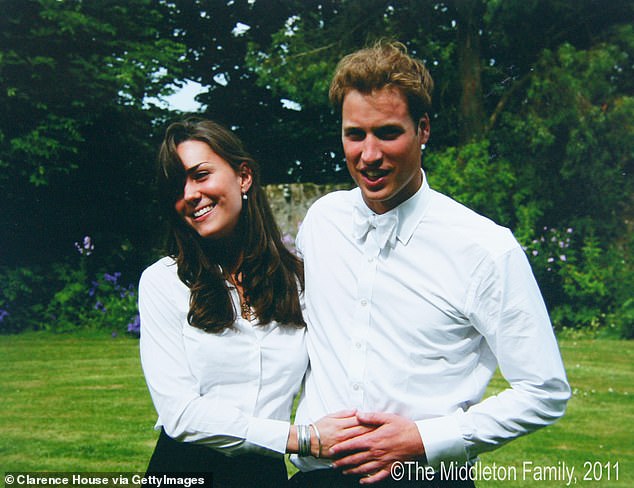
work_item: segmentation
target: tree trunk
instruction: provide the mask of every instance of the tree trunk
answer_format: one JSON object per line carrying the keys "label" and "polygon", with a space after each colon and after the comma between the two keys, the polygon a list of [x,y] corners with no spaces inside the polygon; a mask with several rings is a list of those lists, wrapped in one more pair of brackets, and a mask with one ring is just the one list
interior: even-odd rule
{"label": "tree trunk", "polygon": [[457,0],[455,4],[457,15],[457,43],[459,70],[461,89],[460,112],[460,136],[462,144],[481,138],[485,131],[486,122],[483,105],[483,99],[481,79],[480,34],[479,32],[484,8],[481,0]]}

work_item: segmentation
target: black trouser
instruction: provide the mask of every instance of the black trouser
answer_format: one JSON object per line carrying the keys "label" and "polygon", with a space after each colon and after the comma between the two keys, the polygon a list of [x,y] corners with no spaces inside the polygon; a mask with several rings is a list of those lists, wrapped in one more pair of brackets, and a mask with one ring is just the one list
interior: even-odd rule
{"label": "black trouser", "polygon": [[[243,455],[232,457],[225,456],[217,451],[206,446],[176,441],[170,437],[162,430],[147,469],[146,477],[167,475],[173,477],[204,477],[208,488],[276,488],[285,487],[287,483],[287,472],[283,457],[278,458],[258,455]],[[192,485],[192,488],[200,488],[200,485]],[[146,487],[155,486],[149,482]]]}
{"label": "black trouser", "polygon": [[[293,476],[289,481],[290,487],[297,488],[358,488],[363,485],[358,484],[360,477],[356,476],[344,475],[340,471],[329,469],[320,469],[315,471],[305,472],[300,472]],[[380,482],[368,486],[375,488],[390,488],[423,487],[429,488],[442,487],[471,488],[475,487],[475,483],[471,480],[445,480],[440,478],[440,472],[432,479],[425,479],[422,475],[415,479],[408,480],[405,476],[402,480],[396,480],[390,477]],[[414,473],[411,478],[416,478]]]}

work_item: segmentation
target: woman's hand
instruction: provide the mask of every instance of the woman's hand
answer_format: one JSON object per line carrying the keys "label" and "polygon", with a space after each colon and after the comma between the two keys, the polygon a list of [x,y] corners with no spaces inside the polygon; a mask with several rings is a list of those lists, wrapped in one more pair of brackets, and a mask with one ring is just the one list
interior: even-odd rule
{"label": "woman's hand", "polygon": [[311,426],[311,453],[314,457],[323,458],[330,458],[329,452],[334,445],[345,441],[374,430],[376,426],[360,424],[356,410],[344,410],[323,417],[314,424],[319,432],[320,443],[313,428]]}

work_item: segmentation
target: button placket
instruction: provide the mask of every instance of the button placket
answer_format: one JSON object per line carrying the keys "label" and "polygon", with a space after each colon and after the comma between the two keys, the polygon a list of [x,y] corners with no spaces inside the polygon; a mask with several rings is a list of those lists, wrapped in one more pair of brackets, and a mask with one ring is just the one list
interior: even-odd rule
{"label": "button placket", "polygon": [[364,246],[364,257],[357,281],[357,298],[354,312],[350,348],[350,357],[348,370],[349,374],[350,395],[352,403],[355,408],[364,409],[364,375],[366,367],[366,342],[370,327],[371,302],[377,265],[377,258],[380,251],[374,239],[368,234]]}

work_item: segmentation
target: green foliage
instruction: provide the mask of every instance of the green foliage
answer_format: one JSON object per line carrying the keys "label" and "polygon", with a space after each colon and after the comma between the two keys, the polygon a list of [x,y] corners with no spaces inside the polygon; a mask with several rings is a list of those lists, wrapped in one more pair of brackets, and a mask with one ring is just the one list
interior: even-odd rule
{"label": "green foliage", "polygon": [[[89,231],[103,242],[127,230],[128,219],[112,219],[112,215],[135,209],[150,216],[152,200],[147,189],[156,152],[156,143],[152,139],[152,122],[163,114],[153,106],[145,106],[146,98],[167,93],[174,78],[179,76],[183,47],[170,33],[167,5],[157,0],[132,0],[124,2],[94,2],[43,0],[9,0],[2,2],[3,14],[0,20],[0,165],[0,227],[11,230],[0,236],[3,264],[41,264],[62,259],[67,236]],[[136,222],[138,234],[132,236],[137,245],[149,232]],[[34,233],[47,236],[47,247],[32,237]],[[131,206],[129,191],[139,199]]]}
{"label": "green foliage", "polygon": [[[5,0],[0,23],[0,225],[1,275],[8,283],[0,293],[0,330],[32,329],[47,310],[62,318],[59,327],[85,321],[99,324],[104,316],[83,302],[86,293],[105,271],[119,270],[132,277],[147,263],[161,231],[152,186],[156,150],[165,125],[180,114],[166,113],[146,101],[167,94],[186,77],[206,87],[196,98],[207,106],[203,114],[233,126],[261,164],[264,182],[312,181],[319,182],[349,181],[342,159],[338,117],[328,106],[326,93],[332,70],[340,57],[382,37],[402,40],[412,54],[425,61],[435,80],[434,107],[430,115],[432,132],[424,164],[433,186],[514,230],[519,240],[529,248],[541,228],[575,229],[569,260],[549,272],[547,263],[533,262],[557,324],[591,324],[632,337],[632,247],[627,236],[633,234],[634,196],[634,27],[625,20],[634,16],[634,3],[627,0],[604,1],[600,9],[594,0],[571,2],[475,0],[469,19],[455,2],[420,0],[351,2],[342,0],[311,2],[167,2],[160,0],[130,0],[124,3],[44,0]],[[481,73],[485,136],[467,145],[457,146],[465,131],[459,103],[465,82],[459,54],[465,47],[458,33],[466,20],[479,28],[471,66]],[[54,274],[49,263],[75,263],[68,255],[68,235],[92,234],[110,254],[99,254],[82,276],[80,266],[58,265]],[[287,109],[282,100],[297,101],[302,110]],[[116,309],[120,301],[114,300],[106,310]],[[71,304],[83,312],[70,312]]]}
{"label": "green foliage", "polygon": [[74,264],[57,264],[53,265],[54,279],[60,288],[55,292],[47,306],[46,313],[46,320],[42,324],[42,329],[58,332],[67,332],[79,328],[89,318],[91,313],[89,309],[90,305],[88,298],[88,277],[86,260],[82,259],[81,265],[77,268]]}
{"label": "green foliage", "polygon": [[[557,329],[586,329],[591,331],[632,337],[632,305],[630,293],[633,273],[630,217],[633,209],[634,182],[631,177],[634,167],[634,106],[631,94],[631,56],[634,51],[634,29],[627,25],[606,33],[604,42],[597,43],[588,49],[579,49],[565,42],[555,50],[543,51],[529,80],[524,98],[501,117],[499,127],[489,134],[497,150],[510,161],[523,195],[518,206],[516,197],[516,235],[526,247]],[[564,229],[574,228],[574,234],[569,235]]]}
{"label": "green foliage", "polygon": [[489,141],[482,140],[459,147],[450,147],[441,152],[434,152],[426,156],[425,165],[428,170],[430,183],[434,188],[473,209],[502,224],[510,226],[513,221],[513,197],[516,178],[512,168],[508,162],[496,155],[491,154]]}
{"label": "green foliage", "polygon": [[110,273],[94,270],[93,256],[94,246],[90,238],[86,236],[82,244],[75,243],[80,255],[66,262],[53,263],[50,267],[34,270],[27,268],[0,268],[0,277],[6,284],[0,296],[0,332],[6,333],[40,329],[55,332],[68,332],[78,330],[107,330],[116,335],[128,333],[139,336],[139,323],[137,307],[136,286],[132,284],[123,285],[121,272]]}
{"label": "green foliage", "polygon": [[65,174],[77,167],[78,146],[85,138],[84,132],[101,112],[115,104],[134,105],[140,109],[145,95],[161,94],[170,78],[165,68],[173,66],[173,60],[182,50],[181,45],[159,37],[159,28],[163,15],[158,5],[151,0],[136,0],[115,6],[102,2],[62,2],[50,0],[33,0],[22,2],[11,0],[5,4],[4,15],[7,20],[2,30],[3,55],[0,59],[0,99],[6,116],[0,124],[0,131],[7,139],[9,151],[0,151],[0,165],[6,178],[19,175],[36,185],[49,183],[51,174],[58,172]]}
{"label": "green foliage", "polygon": [[40,300],[41,292],[45,285],[46,281],[39,268],[15,267],[1,266],[0,271],[0,280],[3,284],[0,288],[0,333],[10,333],[37,328],[37,324],[43,319],[44,306]]}
{"label": "green foliage", "polygon": [[109,330],[114,334],[130,332],[138,335],[138,328],[136,290],[133,284],[125,286],[120,283],[121,273],[90,272],[90,261],[93,248],[91,243],[88,252],[86,246],[77,246],[80,253],[80,265],[55,265],[54,269],[59,287],[46,307],[47,319],[42,325],[43,329],[58,332],[66,332],[83,328]]}
{"label": "green foliage", "polygon": [[99,274],[97,279],[92,282],[92,287],[89,292],[94,300],[93,313],[88,320],[90,327],[115,331],[121,333],[127,332],[138,336],[139,328],[136,287],[133,283],[125,286],[121,283],[121,272]]}
{"label": "green foliage", "polygon": [[634,102],[625,89],[629,82],[624,79],[623,73],[629,54],[620,45],[634,40],[634,30],[630,28],[616,30],[614,42],[600,44],[589,50],[578,50],[568,44],[562,45],[556,52],[544,51],[531,78],[525,99],[516,111],[505,113],[500,130],[495,133],[496,146],[507,156],[518,173],[518,181],[538,204],[546,220],[543,225],[591,226],[601,241],[623,233],[623,216],[631,211],[632,200],[622,198],[634,191],[634,182],[631,177],[634,161]]}
{"label": "green foliage", "polygon": [[634,233],[630,232],[622,241],[618,242],[609,249],[612,276],[607,277],[611,286],[611,300],[612,306],[607,315],[606,322],[610,330],[618,331],[623,338],[634,339],[634,299],[632,295],[634,288]]}
{"label": "green foliage", "polygon": [[334,43],[313,47],[319,42],[315,39],[328,34],[333,27],[331,23],[325,23],[322,19],[329,16],[329,12],[325,12],[325,7],[315,11],[305,11],[300,15],[291,16],[280,30],[271,35],[270,45],[265,53],[261,46],[253,41],[249,43],[245,59],[246,65],[257,77],[257,83],[261,86],[268,86],[276,96],[285,97],[297,102],[304,106],[327,107],[328,91],[331,76],[340,54]]}
{"label": "green foliage", "polygon": [[626,251],[621,247],[602,248],[597,238],[593,234],[583,235],[571,228],[561,229],[544,227],[543,232],[529,243],[525,247],[538,281],[546,298],[554,325],[559,330],[573,330],[584,329],[592,334],[598,333],[631,338],[634,326],[632,318],[632,301],[630,293],[634,271],[626,259]]}

